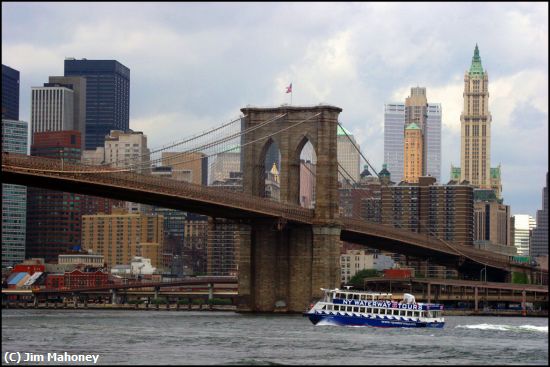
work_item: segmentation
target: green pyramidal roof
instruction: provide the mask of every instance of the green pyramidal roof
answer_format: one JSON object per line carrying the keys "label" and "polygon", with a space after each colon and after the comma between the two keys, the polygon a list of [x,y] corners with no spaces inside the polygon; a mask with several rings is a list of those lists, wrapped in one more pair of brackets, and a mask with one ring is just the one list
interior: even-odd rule
{"label": "green pyramidal roof", "polygon": [[419,126],[415,123],[413,122],[411,123],[404,129],[409,130],[421,130]]}
{"label": "green pyramidal roof", "polygon": [[479,52],[478,46],[477,43],[474,52],[474,54],[469,72],[470,75],[478,75],[483,76],[484,73]]}
{"label": "green pyramidal roof", "polygon": [[339,125],[338,124],[337,133],[338,136],[347,135],[351,136],[354,134],[352,134],[346,129],[343,126]]}

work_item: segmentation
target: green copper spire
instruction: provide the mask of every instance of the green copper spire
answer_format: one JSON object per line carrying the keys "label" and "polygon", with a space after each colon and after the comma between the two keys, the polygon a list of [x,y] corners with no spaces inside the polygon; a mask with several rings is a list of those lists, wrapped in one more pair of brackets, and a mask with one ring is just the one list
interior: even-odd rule
{"label": "green copper spire", "polygon": [[471,75],[478,75],[483,76],[484,72],[482,67],[481,60],[477,43],[474,51],[474,55],[472,59],[472,62],[469,73]]}

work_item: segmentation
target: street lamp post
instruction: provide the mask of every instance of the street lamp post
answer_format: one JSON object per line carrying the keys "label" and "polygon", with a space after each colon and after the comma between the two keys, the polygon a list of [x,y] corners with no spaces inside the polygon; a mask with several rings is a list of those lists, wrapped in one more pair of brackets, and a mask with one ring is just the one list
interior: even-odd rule
{"label": "street lamp post", "polygon": [[487,273],[486,264],[483,269],[480,270],[480,281],[482,281],[483,279],[482,274],[484,274],[484,280],[486,283],[487,281]]}

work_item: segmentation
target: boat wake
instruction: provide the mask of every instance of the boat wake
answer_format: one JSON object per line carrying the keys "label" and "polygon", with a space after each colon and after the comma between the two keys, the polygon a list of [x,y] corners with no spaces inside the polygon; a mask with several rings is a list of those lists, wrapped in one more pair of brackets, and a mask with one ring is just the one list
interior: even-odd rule
{"label": "boat wake", "polygon": [[548,333],[548,326],[523,325],[515,326],[517,325],[510,325],[488,324],[476,324],[474,325],[457,325],[456,328],[476,329],[487,330],[509,331],[532,332],[539,332]]}
{"label": "boat wake", "polygon": [[322,319],[324,320],[320,320],[316,325],[317,326],[339,326],[339,324],[329,319]]}

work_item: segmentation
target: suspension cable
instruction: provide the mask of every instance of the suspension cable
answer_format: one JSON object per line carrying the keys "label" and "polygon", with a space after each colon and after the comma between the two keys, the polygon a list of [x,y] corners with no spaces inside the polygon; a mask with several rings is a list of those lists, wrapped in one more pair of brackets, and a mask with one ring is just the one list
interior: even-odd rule
{"label": "suspension cable", "polygon": [[[240,144],[236,146],[228,148],[220,152],[214,153],[197,158],[189,159],[184,161],[178,162],[178,164],[185,163],[207,158],[215,155],[223,153],[252,144],[270,137],[292,128],[321,115],[320,112],[305,119],[286,127],[257,139],[244,144]],[[35,169],[29,169],[28,170],[40,171],[45,172],[70,173],[104,173],[127,172],[132,172],[132,170],[127,168],[123,169],[114,169],[103,171],[92,170],[82,171],[53,170]]]}
{"label": "suspension cable", "polygon": [[[248,115],[243,115],[227,123],[221,125],[210,130],[205,131],[180,142],[176,142],[150,151],[148,153],[144,153],[138,156],[134,156],[129,158],[127,158],[121,161],[117,161],[117,163],[122,162],[122,163],[130,160],[134,160],[145,156],[164,151],[164,150],[175,147],[175,146],[182,145],[189,142],[197,139],[206,135],[211,134],[238,121],[247,116]],[[103,165],[109,165],[112,163],[105,163],[100,164]]]}
{"label": "suspension cable", "polygon": [[[231,140],[236,139],[253,131],[260,128],[285,116],[287,113],[278,115],[271,119],[265,121],[257,125],[251,127],[247,129],[208,143],[202,145],[186,151],[182,152],[178,152],[169,157],[170,161],[171,160],[197,152],[208,149],[227,142]],[[152,163],[158,163],[162,161],[162,157],[155,159],[151,159],[147,161],[135,163],[124,168],[134,170],[139,170],[138,166],[139,167],[152,165]],[[206,157],[201,157],[190,160],[191,161],[198,160]],[[237,147],[235,145],[227,150],[235,149]],[[184,163],[187,161],[183,161],[176,163],[179,164]],[[212,154],[213,155],[220,154],[220,152]]]}
{"label": "suspension cable", "polygon": [[369,166],[374,172],[379,179],[379,176],[376,170],[370,163],[366,158],[350,137],[345,130],[340,122],[338,122],[338,124],[342,129],[342,130],[347,137],[350,141],[355,149],[358,151],[361,156]]}

